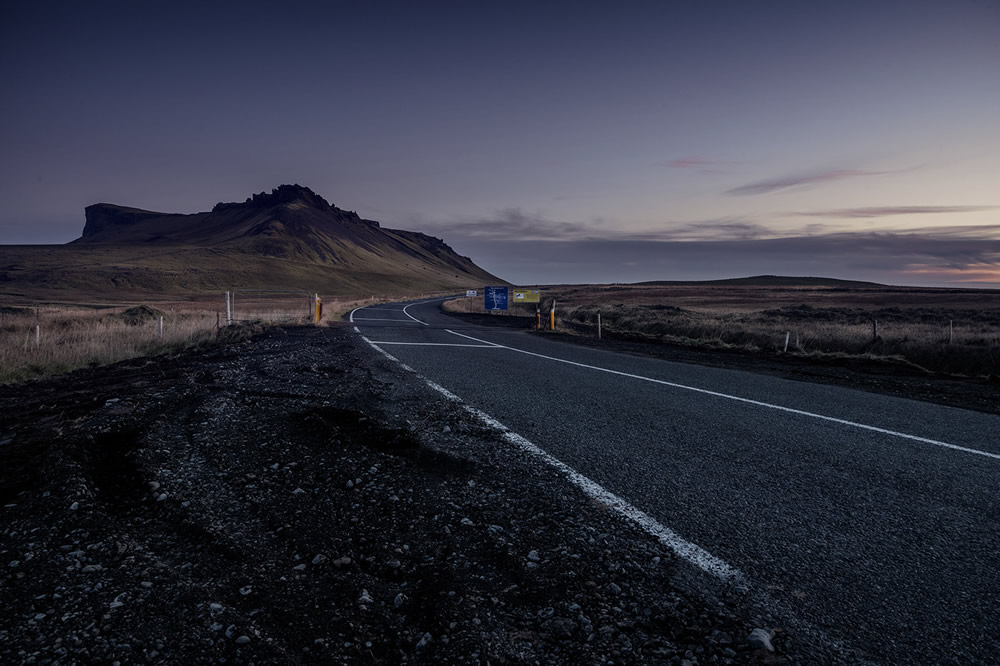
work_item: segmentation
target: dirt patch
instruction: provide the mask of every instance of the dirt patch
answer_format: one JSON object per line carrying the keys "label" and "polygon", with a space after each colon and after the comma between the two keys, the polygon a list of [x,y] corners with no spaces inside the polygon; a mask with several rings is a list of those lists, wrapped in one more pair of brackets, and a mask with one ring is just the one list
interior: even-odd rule
{"label": "dirt patch", "polygon": [[817,646],[809,635],[778,631],[773,654],[752,650],[744,640],[755,626],[786,627],[781,619],[753,609],[743,591],[711,586],[666,549],[473,420],[462,410],[366,347],[347,327],[271,329],[247,341],[72,373],[63,377],[0,387],[0,485],[4,499],[0,552],[4,603],[0,611],[0,663],[549,663],[849,663],[851,659]]}
{"label": "dirt patch", "polygon": [[130,326],[136,326],[156,320],[158,318],[166,314],[162,311],[147,305],[139,305],[127,309],[122,312],[106,315],[107,317],[121,321]]}

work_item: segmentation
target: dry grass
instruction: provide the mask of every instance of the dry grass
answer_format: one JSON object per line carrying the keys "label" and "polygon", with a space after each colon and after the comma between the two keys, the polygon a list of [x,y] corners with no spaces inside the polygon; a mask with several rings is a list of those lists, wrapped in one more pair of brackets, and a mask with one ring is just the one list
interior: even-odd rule
{"label": "dry grass", "polygon": [[137,357],[157,354],[211,341],[217,337],[216,313],[204,310],[164,312],[163,336],[158,335],[159,315],[157,310],[147,309],[139,316],[129,316],[127,308],[96,309],[48,306],[35,308],[3,308],[0,317],[0,382],[6,383],[68,372],[79,368],[106,364]]}
{"label": "dry grass", "polygon": [[[703,348],[737,349],[750,352],[788,354],[825,360],[861,357],[917,367],[934,372],[970,376],[1000,375],[1000,291],[899,288],[871,289],[804,287],[622,286],[559,287],[546,290],[541,308],[544,315],[557,300],[557,328],[567,332],[596,337],[599,312],[604,337],[658,341]],[[481,300],[461,299],[448,303],[448,309],[461,312],[483,312]],[[508,314],[534,315],[534,307],[519,306],[523,309]],[[873,320],[878,321],[878,336],[874,335]]]}
{"label": "dry grass", "polygon": [[[0,384],[60,374],[82,368],[108,364],[129,359],[175,351],[212,342],[242,339],[248,330],[259,330],[259,324],[307,325],[313,322],[312,300],[304,294],[244,293],[237,294],[234,318],[240,327],[226,327],[224,300],[221,296],[181,302],[158,302],[151,306],[0,305]],[[324,297],[322,325],[327,325],[359,306],[415,297],[401,296],[366,298]],[[159,333],[159,319],[163,316],[162,337]]]}

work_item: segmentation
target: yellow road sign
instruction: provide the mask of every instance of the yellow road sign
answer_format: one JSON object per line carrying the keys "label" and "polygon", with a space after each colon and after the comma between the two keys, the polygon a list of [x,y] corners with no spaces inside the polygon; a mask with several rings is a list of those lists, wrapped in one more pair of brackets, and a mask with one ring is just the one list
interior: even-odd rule
{"label": "yellow road sign", "polygon": [[540,290],[534,289],[514,289],[513,292],[515,302],[530,303],[536,303],[540,302]]}

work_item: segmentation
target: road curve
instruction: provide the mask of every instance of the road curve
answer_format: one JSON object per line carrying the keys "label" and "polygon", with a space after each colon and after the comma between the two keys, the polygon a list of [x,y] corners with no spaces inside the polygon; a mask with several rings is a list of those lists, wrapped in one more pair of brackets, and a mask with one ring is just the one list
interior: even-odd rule
{"label": "road curve", "polygon": [[349,315],[361,335],[444,391],[466,402],[474,413],[508,427],[511,441],[539,448],[550,464],[560,464],[645,519],[676,538],[676,548],[694,547],[686,558],[707,573],[748,587],[757,602],[788,618],[789,623],[885,664],[995,664],[1000,650],[1000,432],[998,416],[845,389],[735,371],[650,359],[576,346],[519,331],[470,326],[441,312],[437,300],[360,308]]}

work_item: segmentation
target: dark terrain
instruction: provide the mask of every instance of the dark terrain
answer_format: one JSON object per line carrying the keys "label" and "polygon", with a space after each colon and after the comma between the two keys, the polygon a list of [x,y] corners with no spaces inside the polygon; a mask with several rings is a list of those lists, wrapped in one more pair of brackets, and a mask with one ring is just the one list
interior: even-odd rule
{"label": "dark terrain", "polygon": [[[0,387],[0,496],[4,518],[0,544],[4,603],[0,615],[0,663],[664,663],[844,663],[834,654],[782,629],[782,621],[749,608],[740,590],[714,587],[666,549],[521,451],[370,349],[348,327],[272,329],[243,342],[81,371],[58,378]],[[774,653],[749,647],[745,639],[755,627],[775,628]]]}
{"label": "dark terrain", "polygon": [[191,214],[162,213],[106,203],[87,206],[82,236],[67,245],[0,246],[0,295],[19,302],[91,302],[95,299],[133,300],[168,295],[217,294],[233,288],[305,291],[331,297],[367,297],[371,295],[461,289],[500,281],[438,238],[415,232],[391,229],[333,205],[310,189],[296,185],[282,185],[269,192],[255,194],[244,202],[217,203],[211,211]]}

